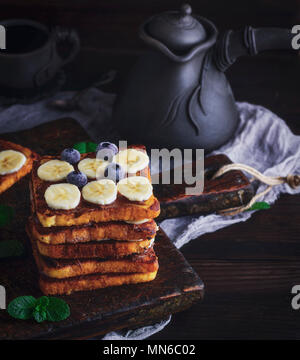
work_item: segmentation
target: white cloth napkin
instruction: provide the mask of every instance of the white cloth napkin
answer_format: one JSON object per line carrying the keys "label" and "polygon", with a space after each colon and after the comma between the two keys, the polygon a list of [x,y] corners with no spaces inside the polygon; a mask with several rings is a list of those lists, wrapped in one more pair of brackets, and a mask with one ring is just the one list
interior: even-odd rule
{"label": "white cloth napkin", "polygon": [[[233,162],[245,164],[254,167],[265,175],[270,176],[285,176],[289,174],[300,174],[300,136],[297,136],[292,133],[285,122],[273,113],[261,106],[257,106],[246,103],[237,103],[238,108],[240,115],[240,122],[235,134],[231,140],[219,149],[214,154],[222,153],[227,155]],[[228,217],[213,214],[206,216],[188,216],[178,219],[172,219],[163,221],[160,226],[174,242],[177,247],[179,248],[191,240],[200,236],[206,233],[212,232],[235,223],[248,220],[254,211]],[[274,203],[281,193],[286,193],[295,194],[300,192],[300,189],[292,190],[288,185],[284,184],[273,188],[262,200],[270,204]],[[257,190],[258,193],[265,189],[265,185],[260,184]]]}
{"label": "white cloth napkin", "polygon": [[[268,176],[285,176],[289,174],[300,174],[300,136],[294,136],[285,122],[273,113],[261,106],[257,106],[246,103],[237,103],[240,116],[240,123],[232,140],[213,153],[223,153],[229,156],[233,162],[243,163],[252,166]],[[94,141],[102,140],[103,128],[109,123],[115,95],[107,94],[95,89],[91,93],[93,97],[91,102],[83,101],[80,109],[69,112],[64,112],[51,109],[46,106],[50,99],[43,100],[31,105],[16,105],[6,108],[0,108],[0,133],[9,132],[26,129],[65,116],[70,116],[76,119],[83,126]],[[215,231],[235,223],[248,220],[254,211],[230,217],[225,217],[213,214],[206,216],[188,216],[175,219],[164,220],[160,225],[177,247],[179,248],[193,239],[197,238],[206,233]],[[112,332],[104,336],[103,340],[139,340],[144,339],[163,329],[170,322],[170,318],[154,325],[140,328],[135,330]],[[281,193],[288,193],[293,194],[300,193],[300,189],[293,190],[286,185],[281,185],[274,188],[262,199],[270,204],[274,203]],[[51,98],[67,98],[73,95],[73,92],[62,92]],[[257,191],[261,191],[265,185],[259,185]]]}

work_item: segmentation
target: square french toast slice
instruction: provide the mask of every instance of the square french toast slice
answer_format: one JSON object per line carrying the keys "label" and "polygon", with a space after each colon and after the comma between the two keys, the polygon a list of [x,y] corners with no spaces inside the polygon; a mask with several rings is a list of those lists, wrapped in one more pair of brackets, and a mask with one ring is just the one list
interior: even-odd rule
{"label": "square french toast slice", "polygon": [[82,291],[87,291],[100,289],[115,286],[144,283],[152,281],[156,278],[157,270],[151,272],[135,273],[122,273],[92,274],[86,275],[63,279],[59,279],[51,278],[41,274],[39,280],[39,285],[42,292],[46,295],[69,295],[75,292]]}
{"label": "square french toast slice", "polygon": [[7,190],[22,178],[31,172],[34,160],[37,159],[37,154],[27,148],[17,144],[7,141],[0,139],[0,194]]}
{"label": "square french toast slice", "polygon": [[33,253],[39,272],[47,277],[61,279],[97,273],[105,274],[116,273],[144,273],[158,271],[158,261],[152,246],[141,254],[135,254],[122,257],[116,259],[112,258],[106,259],[98,258],[76,259],[54,259],[41,255],[38,251],[35,240],[31,238]]}
{"label": "square french toast slice", "polygon": [[53,245],[65,244],[86,243],[94,241],[107,240],[111,239],[121,241],[138,241],[147,239],[148,240],[154,237],[158,229],[156,222],[152,219],[147,219],[147,221],[141,223],[135,224],[118,221],[112,221],[100,223],[90,223],[85,225],[77,226],[47,227],[43,227],[35,216],[29,218],[30,228],[34,238],[43,243]]}
{"label": "square french toast slice", "polygon": [[32,233],[32,228],[30,222],[26,228],[27,233],[29,237],[35,244],[40,254],[46,257],[57,259],[77,259],[100,258],[104,259],[107,258],[113,258],[115,259],[134,254],[141,254],[151,247],[154,241],[154,237],[151,239],[145,239],[138,241],[127,241],[107,240],[93,241],[82,243],[68,243],[51,245],[53,244],[47,244],[36,239]]}
{"label": "square french toast slice", "polygon": [[[68,167],[64,162],[60,161],[60,157],[45,156],[34,164],[30,185],[33,211],[36,215],[43,227],[72,226],[82,225],[92,223],[115,221],[140,221],[146,219],[151,219],[157,217],[160,212],[160,206],[152,191],[150,172],[148,164],[144,167],[136,172],[135,176],[128,172],[128,177],[120,181],[115,187],[119,186],[122,181],[128,180],[130,183],[127,188],[129,194],[130,193],[133,182],[137,177],[138,182],[136,186],[139,192],[143,184],[140,182],[147,182],[146,186],[151,187],[151,191],[145,199],[140,201],[134,196],[129,200],[130,196],[124,195],[126,185],[122,184],[123,193],[118,189],[116,196],[113,200],[106,203],[96,203],[97,194],[94,197],[90,195],[91,191],[97,192],[100,186],[107,186],[101,183],[97,189],[92,187],[96,186],[95,176],[90,176],[93,162],[97,162],[95,153],[89,153],[87,154],[82,154],[79,162]],[[46,201],[46,190],[48,194],[50,186],[52,191],[57,184],[59,189],[66,182],[65,178],[68,171],[86,171],[88,177],[88,184],[83,187],[80,194],[78,192],[78,204],[70,209],[55,208],[55,206],[49,206],[49,202]],[[45,180],[43,175],[48,166],[54,175],[53,178],[57,178],[60,164],[64,167],[65,175],[57,181]],[[145,147],[141,145],[130,146],[126,151],[130,151],[137,156],[137,163],[139,154],[147,156]],[[94,172],[98,171],[102,167],[101,163],[97,168]],[[130,167],[135,160],[132,156]]]}

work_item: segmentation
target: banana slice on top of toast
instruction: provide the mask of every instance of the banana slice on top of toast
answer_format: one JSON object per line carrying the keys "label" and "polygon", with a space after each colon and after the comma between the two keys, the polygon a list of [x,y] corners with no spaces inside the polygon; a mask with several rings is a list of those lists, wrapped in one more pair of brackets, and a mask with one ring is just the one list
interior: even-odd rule
{"label": "banana slice on top of toast", "polygon": [[149,162],[149,158],[147,154],[141,151],[133,149],[129,148],[131,149],[122,150],[114,156],[113,161],[117,163],[123,167],[126,172],[130,174],[134,174],[142,170],[148,166]]}
{"label": "banana slice on top of toast", "polygon": [[55,209],[69,210],[75,208],[79,205],[81,194],[77,186],[72,184],[64,183],[54,184],[49,186],[45,192],[44,196],[47,204],[50,208]]}
{"label": "banana slice on top of toast", "polygon": [[22,168],[26,161],[26,156],[22,153],[18,151],[12,150],[5,150],[0,152],[0,175],[5,175],[13,173],[18,171]]}
{"label": "banana slice on top of toast", "polygon": [[95,158],[85,158],[78,163],[78,167],[79,171],[83,173],[90,179],[94,179],[102,177],[105,169],[109,163],[109,162],[106,161],[101,159]]}
{"label": "banana slice on top of toast", "polygon": [[69,163],[65,161],[57,160],[50,160],[41,165],[38,169],[37,172],[39,178],[45,181],[49,181],[54,182],[64,180],[70,172],[74,171],[74,167]]}
{"label": "banana slice on top of toast", "polygon": [[119,193],[131,201],[144,201],[148,200],[151,196],[153,192],[153,188],[148,178],[140,176],[133,176],[131,177],[125,178],[119,181],[117,185],[117,190],[118,188]]}
{"label": "banana slice on top of toast", "polygon": [[117,197],[117,187],[113,180],[107,179],[103,179],[99,180],[90,182],[82,188],[82,195],[85,200],[91,203],[102,205],[106,205],[111,203],[115,201]]}

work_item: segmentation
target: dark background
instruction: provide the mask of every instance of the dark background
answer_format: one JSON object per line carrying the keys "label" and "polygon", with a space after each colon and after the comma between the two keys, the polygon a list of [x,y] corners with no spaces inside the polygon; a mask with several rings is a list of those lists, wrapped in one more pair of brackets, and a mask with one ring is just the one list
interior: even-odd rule
{"label": "dark background", "polygon": [[[137,40],[136,32],[137,28],[147,17],[166,10],[177,10],[184,1],[179,0],[74,0],[0,0],[1,18],[22,17],[34,19],[50,25],[56,25],[73,26],[78,30],[84,47],[91,47],[101,49],[140,49],[142,44]],[[238,28],[247,24],[255,26],[285,26],[289,27],[293,24],[299,23],[300,17],[300,0],[239,0],[201,0],[190,0],[193,11],[215,22],[220,31],[230,28]]]}
{"label": "dark background", "polygon": [[[182,252],[203,280],[206,287],[205,299],[188,310],[174,316],[172,322],[161,332],[151,337],[155,339],[300,339],[300,312],[291,309],[291,287],[300,282],[300,196],[283,195],[269,210],[256,212],[249,221],[232,226],[194,240],[182,248]],[[126,74],[143,47],[137,36],[137,27],[148,17],[159,12],[178,8],[183,1],[172,0],[111,0],[107,1],[25,0],[0,0],[1,18],[16,17],[26,17],[52,25],[72,26],[77,29],[81,38],[83,49],[73,63],[66,67],[68,78],[65,89],[80,89],[90,85],[99,78],[102,73],[112,68],[118,70],[120,75]],[[300,60],[296,52],[269,52],[252,58],[248,57],[242,58],[227,71],[236,99],[265,106],[286,120],[293,132],[300,135]],[[228,28],[237,29],[246,25],[290,27],[300,22],[300,0],[220,1],[215,0],[199,1],[190,0],[193,11],[214,21],[220,32]],[[109,87],[109,91],[118,92],[118,81]]]}

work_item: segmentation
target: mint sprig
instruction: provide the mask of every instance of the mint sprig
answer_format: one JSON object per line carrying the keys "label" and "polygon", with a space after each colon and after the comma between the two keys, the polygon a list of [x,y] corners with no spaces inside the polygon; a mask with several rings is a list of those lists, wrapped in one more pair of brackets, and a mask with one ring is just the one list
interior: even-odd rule
{"label": "mint sprig", "polygon": [[43,296],[37,299],[31,296],[22,296],[12,300],[8,306],[7,310],[9,315],[17,319],[27,320],[32,318],[39,323],[40,323],[46,320],[53,322],[61,321],[64,320],[70,316],[70,310],[69,306],[66,302],[59,298]]}
{"label": "mint sprig", "polygon": [[25,253],[25,249],[23,243],[18,240],[13,240],[15,239],[11,240],[8,240],[0,241],[0,259],[4,258],[13,257],[17,257],[21,256]]}
{"label": "mint sprig", "polygon": [[30,296],[23,296],[15,299],[9,303],[7,310],[9,314],[13,317],[17,319],[25,319],[23,320],[29,319],[32,317],[32,313],[35,305],[36,304],[36,300],[34,297]]}
{"label": "mint sprig", "polygon": [[97,147],[97,144],[93,142],[79,142],[75,144],[74,143],[73,148],[77,150],[82,154],[90,152],[95,152]]}
{"label": "mint sprig", "polygon": [[14,212],[13,208],[7,205],[1,204],[0,205],[0,227],[3,227],[9,224],[13,218],[14,216]]}
{"label": "mint sprig", "polygon": [[97,144],[93,142],[87,142],[86,145],[86,151],[89,152],[95,152],[97,147]]}
{"label": "mint sprig", "polygon": [[33,313],[33,317],[36,322],[41,323],[46,320],[47,320],[47,316],[46,311],[38,311],[34,310]]}
{"label": "mint sprig", "polygon": [[68,305],[61,299],[53,297],[49,297],[49,303],[46,309],[47,316],[47,320],[49,321],[56,322],[68,318],[70,314],[70,309]]}
{"label": "mint sprig", "polygon": [[86,153],[86,142],[80,142],[73,145],[74,150],[75,149],[78,150],[81,154]]}
{"label": "mint sprig", "polygon": [[264,202],[257,202],[255,203],[248,209],[245,211],[260,210],[265,210],[270,209],[270,205],[268,203]]}

